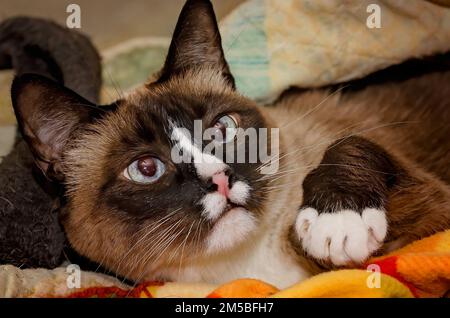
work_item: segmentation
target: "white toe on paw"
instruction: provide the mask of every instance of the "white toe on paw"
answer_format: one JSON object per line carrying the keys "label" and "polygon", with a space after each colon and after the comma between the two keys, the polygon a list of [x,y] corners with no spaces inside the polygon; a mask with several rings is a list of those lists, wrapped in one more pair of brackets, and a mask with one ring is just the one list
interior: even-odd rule
{"label": "white toe on paw", "polygon": [[383,210],[372,208],[366,208],[362,213],[362,219],[369,229],[369,244],[371,244],[372,250],[377,250],[381,245],[386,237],[387,231],[388,226],[385,213]]}
{"label": "white toe on paw", "polygon": [[297,217],[295,227],[297,232],[301,239],[305,238],[307,235],[309,231],[310,227],[311,224],[315,222],[318,216],[318,211],[312,208],[307,208],[300,211]]}
{"label": "white toe on paw", "polygon": [[314,208],[307,208],[300,211],[297,217],[295,228],[305,250],[310,255],[315,258],[329,261],[338,266],[350,263],[359,263],[363,262],[374,252],[378,249],[386,236],[387,228],[387,223],[384,211],[378,209],[368,208],[364,210],[361,214],[351,210],[344,210],[334,213],[318,213]]}

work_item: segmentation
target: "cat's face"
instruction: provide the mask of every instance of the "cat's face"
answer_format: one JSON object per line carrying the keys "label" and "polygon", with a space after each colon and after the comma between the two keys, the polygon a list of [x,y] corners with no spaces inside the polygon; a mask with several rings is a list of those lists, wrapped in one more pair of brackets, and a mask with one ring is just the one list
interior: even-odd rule
{"label": "cat's face", "polygon": [[[78,252],[124,276],[137,280],[149,277],[161,266],[181,266],[182,261],[222,253],[242,244],[256,232],[264,210],[266,182],[261,173],[261,159],[251,160],[247,157],[243,162],[236,162],[238,150],[259,151],[261,140],[267,145],[271,142],[267,135],[262,138],[258,129],[268,125],[253,103],[235,92],[234,83],[224,59],[214,15],[209,1],[188,1],[180,16],[166,63],[158,79],[107,108],[96,107],[70,91],[38,76],[24,76],[16,80],[13,86],[13,101],[20,126],[37,159],[38,164],[47,175],[64,183],[66,187],[66,201],[62,221],[70,242]],[[215,141],[195,140],[196,124],[202,132],[209,131],[216,137]],[[238,132],[252,127],[256,133],[252,138]],[[214,151],[204,148],[207,144],[215,146]],[[224,150],[222,157],[218,155],[218,150]]]}
{"label": "cat's face", "polygon": [[[264,205],[264,182],[258,168],[262,162],[248,163],[232,163],[218,159],[197,158],[197,155],[210,156],[204,153],[193,154],[188,162],[177,162],[171,152],[180,150],[189,153],[192,139],[181,141],[176,136],[177,129],[184,128],[194,135],[194,120],[201,120],[205,129],[220,126],[221,122],[232,120],[241,128],[257,128],[265,126],[264,120],[253,104],[224,87],[223,80],[213,79],[218,74],[203,72],[189,78],[157,84],[137,93],[120,103],[116,110],[97,123],[90,126],[89,131],[80,135],[66,154],[64,167],[70,198],[64,225],[70,241],[80,251],[99,262],[112,248],[120,251],[116,259],[126,255],[127,259],[116,269],[123,275],[136,278],[132,269],[125,268],[136,261],[151,263],[154,259],[166,265],[178,265],[181,258],[192,258],[220,253],[243,242],[257,227]],[[228,143],[240,143],[237,138]]]}

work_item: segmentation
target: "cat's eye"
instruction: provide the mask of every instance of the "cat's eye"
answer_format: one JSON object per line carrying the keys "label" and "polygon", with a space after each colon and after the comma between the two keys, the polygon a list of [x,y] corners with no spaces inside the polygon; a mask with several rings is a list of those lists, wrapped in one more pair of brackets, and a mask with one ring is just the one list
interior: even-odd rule
{"label": "cat's eye", "polygon": [[148,184],[156,182],[165,172],[165,164],[155,157],[147,156],[134,161],[125,169],[123,173],[126,178],[132,181],[143,184]]}
{"label": "cat's eye", "polygon": [[229,115],[224,115],[217,120],[213,127],[216,131],[215,135],[217,136],[221,136],[220,142],[227,143],[233,140],[236,135],[238,126],[237,120],[235,116]]}

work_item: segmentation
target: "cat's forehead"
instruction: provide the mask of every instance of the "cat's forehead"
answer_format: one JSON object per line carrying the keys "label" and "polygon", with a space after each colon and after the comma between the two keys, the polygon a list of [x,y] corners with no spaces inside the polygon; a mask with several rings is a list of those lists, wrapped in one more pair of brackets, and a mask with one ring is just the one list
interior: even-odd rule
{"label": "cat's forehead", "polygon": [[163,83],[151,83],[137,89],[128,95],[121,103],[119,110],[120,115],[128,113],[128,117],[133,117],[137,120],[147,120],[150,118],[160,124],[166,124],[172,120],[183,122],[188,120],[191,121],[198,119],[210,120],[218,114],[245,109],[252,108],[248,101],[231,89],[223,82],[222,77],[217,77],[215,72],[196,72],[196,73],[184,75]]}
{"label": "cat's forehead", "polygon": [[194,121],[201,120],[204,128],[214,124],[218,117],[228,113],[244,113],[251,116],[256,109],[254,104],[231,89],[216,72],[207,71],[188,72],[163,83],[150,83],[135,90],[120,101],[117,108],[111,115],[106,117],[103,123],[107,127],[100,127],[101,134],[109,136],[104,140],[121,140],[125,143],[131,143],[135,144],[139,141],[161,141],[165,144],[170,143],[167,139],[171,132],[171,124],[191,130],[194,128]]}

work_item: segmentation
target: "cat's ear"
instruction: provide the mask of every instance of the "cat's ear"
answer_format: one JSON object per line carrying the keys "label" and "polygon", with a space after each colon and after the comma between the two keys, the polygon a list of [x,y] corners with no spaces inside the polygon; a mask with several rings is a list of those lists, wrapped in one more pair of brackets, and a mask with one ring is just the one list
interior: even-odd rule
{"label": "cat's ear", "polygon": [[13,106],[21,133],[28,144],[40,169],[51,179],[62,181],[61,158],[64,147],[77,129],[90,121],[100,112],[99,108],[74,92],[42,76],[33,74],[25,74],[15,78],[12,85],[11,93]]}
{"label": "cat's ear", "polygon": [[204,66],[210,67],[218,69],[231,87],[235,87],[234,79],[231,74],[227,63],[225,59],[218,27],[216,19],[211,2],[208,0],[188,0],[185,4],[180,14],[173,36],[166,61],[159,78],[159,82],[165,81],[172,76],[189,69],[195,69]]}

